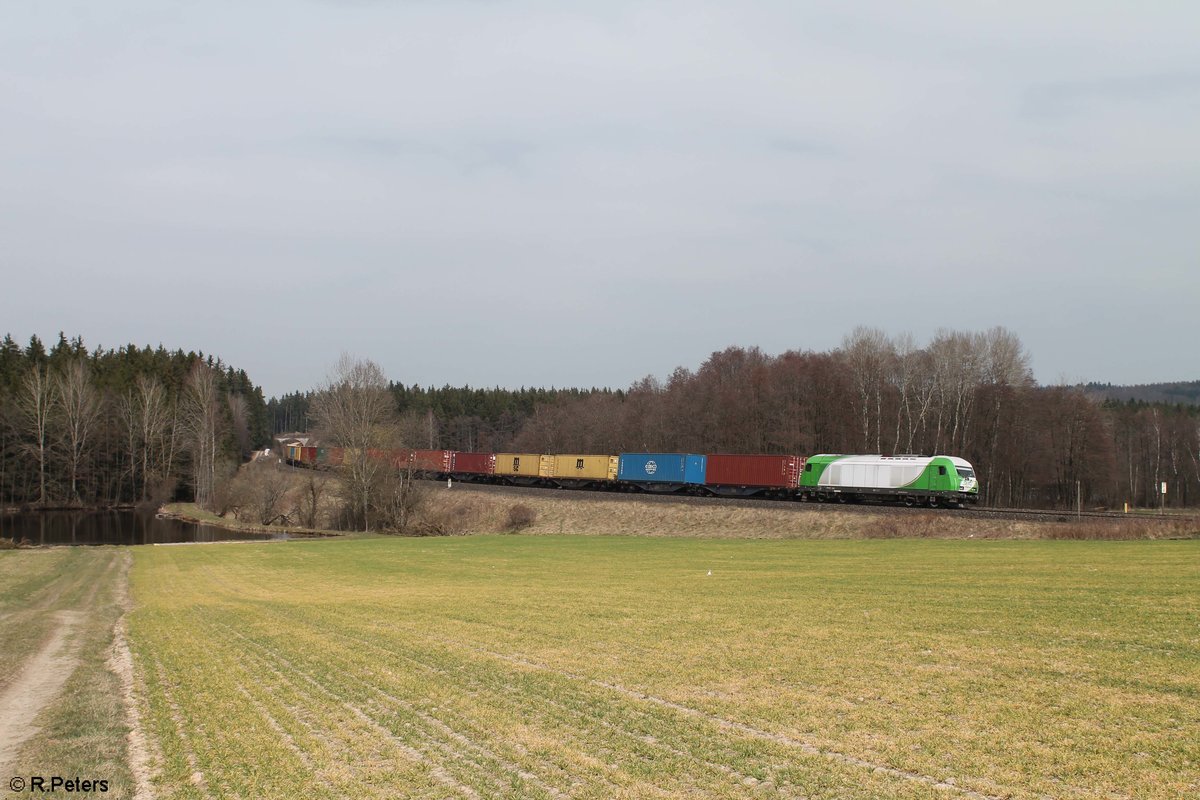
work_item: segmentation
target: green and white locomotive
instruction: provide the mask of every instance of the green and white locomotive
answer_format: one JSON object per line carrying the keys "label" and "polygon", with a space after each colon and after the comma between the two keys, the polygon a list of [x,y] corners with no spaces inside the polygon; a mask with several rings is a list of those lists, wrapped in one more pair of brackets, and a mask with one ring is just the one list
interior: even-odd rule
{"label": "green and white locomotive", "polygon": [[907,505],[956,506],[978,502],[979,488],[972,465],[964,459],[951,456],[925,456],[837,455],[826,454],[809,457],[801,473],[799,492],[804,500],[855,502],[871,499],[888,502],[902,502]]}

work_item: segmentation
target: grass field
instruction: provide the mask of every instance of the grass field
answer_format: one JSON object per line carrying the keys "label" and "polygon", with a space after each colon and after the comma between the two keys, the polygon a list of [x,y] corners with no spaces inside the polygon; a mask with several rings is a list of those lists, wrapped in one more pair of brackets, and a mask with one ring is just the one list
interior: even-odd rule
{"label": "grass field", "polygon": [[440,539],[377,539],[136,549],[130,630],[158,796],[186,798],[497,797],[1184,797],[1200,791],[1200,542],[834,541],[525,536]]}

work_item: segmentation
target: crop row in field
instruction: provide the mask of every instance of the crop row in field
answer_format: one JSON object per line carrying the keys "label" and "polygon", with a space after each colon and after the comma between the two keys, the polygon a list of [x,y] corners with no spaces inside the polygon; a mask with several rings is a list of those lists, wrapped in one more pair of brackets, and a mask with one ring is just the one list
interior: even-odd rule
{"label": "crop row in field", "polygon": [[148,729],[160,752],[159,787],[164,797],[475,797],[744,796],[749,786],[765,797],[1095,796],[1175,797],[1197,785],[1199,757],[1191,733],[1200,726],[1197,623],[1200,583],[1194,543],[1068,543],[693,541],[626,538],[480,537],[450,540],[378,540],[150,549],[137,552],[133,640],[147,695]]}

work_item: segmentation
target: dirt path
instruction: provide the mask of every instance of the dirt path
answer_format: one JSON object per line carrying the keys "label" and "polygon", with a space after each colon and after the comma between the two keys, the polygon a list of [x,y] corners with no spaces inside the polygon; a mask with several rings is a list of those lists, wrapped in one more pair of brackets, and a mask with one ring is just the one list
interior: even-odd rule
{"label": "dirt path", "polygon": [[39,734],[38,716],[53,705],[80,664],[84,653],[80,648],[93,646],[109,624],[114,589],[118,601],[122,599],[130,561],[130,554],[112,552],[84,560],[72,561],[56,579],[39,590],[33,604],[17,613],[28,615],[28,621],[47,631],[43,640],[16,667],[10,680],[0,687],[0,775],[8,774],[17,765],[23,746]]}
{"label": "dirt path", "polygon": [[129,594],[129,572],[133,558],[126,552],[121,566],[114,598],[123,611],[114,630],[113,642],[109,655],[108,666],[120,681],[122,700],[129,732],[126,738],[127,756],[134,783],[134,800],[149,800],[154,797],[151,785],[151,746],[144,733],[136,701],[137,685],[134,670],[133,659],[127,639],[127,616],[132,607],[132,601]]}
{"label": "dirt path", "polygon": [[57,624],[53,633],[38,651],[27,660],[17,677],[0,696],[0,775],[7,774],[11,763],[23,743],[36,732],[33,722],[42,708],[56,696],[76,667],[78,643],[73,636],[83,617],[83,612],[66,610],[53,613]]}

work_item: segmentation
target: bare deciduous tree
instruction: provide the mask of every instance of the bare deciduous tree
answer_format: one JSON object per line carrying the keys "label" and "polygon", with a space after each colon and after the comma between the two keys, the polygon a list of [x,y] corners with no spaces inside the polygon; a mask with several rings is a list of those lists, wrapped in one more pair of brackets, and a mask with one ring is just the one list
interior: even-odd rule
{"label": "bare deciduous tree", "polygon": [[352,523],[363,530],[370,530],[374,507],[373,492],[384,471],[391,468],[370,455],[372,450],[396,446],[396,408],[387,379],[381,367],[372,361],[343,354],[324,384],[314,395],[311,412],[322,435],[345,449],[342,470]]}
{"label": "bare deciduous tree", "polygon": [[92,443],[92,434],[101,413],[100,397],[92,382],[89,368],[83,360],[74,360],[54,376],[54,384],[62,421],[59,432],[59,437],[67,466],[70,489],[69,496],[72,502],[80,502],[78,487],[80,468]]}
{"label": "bare deciduous tree", "polygon": [[301,525],[310,528],[317,528],[321,509],[321,502],[329,480],[324,474],[313,471],[308,473],[301,489],[301,493],[296,506],[296,514]]}
{"label": "bare deciduous tree", "polygon": [[23,378],[15,405],[23,430],[30,437],[25,447],[36,459],[38,467],[38,504],[45,505],[47,501],[47,457],[53,413],[58,404],[58,398],[48,368],[35,364]]}
{"label": "bare deciduous tree", "polygon": [[260,460],[245,464],[229,484],[227,505],[240,520],[267,526],[279,523],[287,524],[286,501],[291,489],[291,483],[287,471],[272,460]]}
{"label": "bare deciduous tree", "polygon": [[188,448],[191,453],[196,501],[201,507],[210,507],[217,481],[217,466],[219,446],[223,425],[218,387],[217,371],[202,361],[197,360],[187,378],[183,398],[184,420],[189,436]]}
{"label": "bare deciduous tree", "polygon": [[117,402],[121,423],[124,429],[125,444],[129,451],[129,473],[133,491],[143,501],[150,499],[150,495],[159,493],[159,487],[174,468],[175,452],[178,446],[177,406],[171,402],[161,381],[156,376],[138,375],[133,385]]}
{"label": "bare deciduous tree", "polygon": [[[901,450],[901,442],[907,442],[908,449],[903,452],[910,452],[913,435],[912,404],[911,390],[915,377],[918,350],[912,333],[905,332],[896,337],[893,344],[893,356],[888,374],[888,381],[897,393],[896,412],[896,424],[894,441],[896,450]],[[902,425],[907,425],[907,440],[902,433]]]}
{"label": "bare deciduous tree", "polygon": [[245,396],[238,394],[231,394],[226,397],[226,401],[234,436],[241,454],[247,454],[250,450],[249,411]]}
{"label": "bare deciduous tree", "polygon": [[[894,357],[894,351],[887,334],[876,328],[858,326],[843,340],[842,350],[854,380],[863,434],[863,448],[871,449],[874,440],[874,452],[882,452],[882,419],[883,391],[890,364]],[[872,422],[874,422],[875,436],[871,436]]]}

